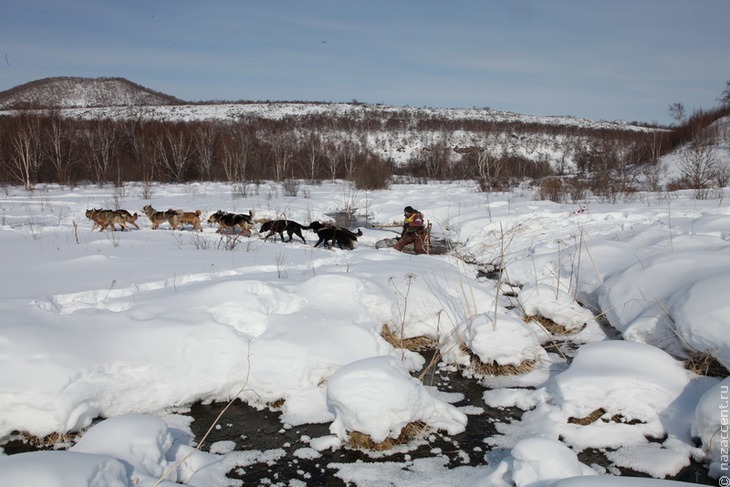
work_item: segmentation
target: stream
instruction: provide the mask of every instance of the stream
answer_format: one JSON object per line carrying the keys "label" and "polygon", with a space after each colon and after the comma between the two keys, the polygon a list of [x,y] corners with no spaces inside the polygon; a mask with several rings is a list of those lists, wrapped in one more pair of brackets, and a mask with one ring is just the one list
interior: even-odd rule
{"label": "stream", "polygon": [[[336,474],[338,469],[330,464],[343,464],[359,462],[386,462],[403,463],[416,459],[441,457],[449,468],[461,466],[479,466],[488,464],[487,457],[496,462],[509,452],[491,450],[484,440],[497,434],[496,423],[518,421],[524,412],[518,408],[496,409],[485,405],[482,397],[485,389],[475,379],[463,377],[459,372],[447,372],[437,368],[429,370],[423,380],[425,385],[432,385],[445,392],[462,394],[463,398],[454,406],[466,408],[469,417],[465,432],[457,435],[447,436],[432,431],[426,438],[409,445],[398,447],[393,451],[374,454],[347,448],[321,451],[315,458],[301,454],[302,449],[312,449],[307,440],[330,435],[329,424],[312,424],[288,427],[281,423],[277,411],[258,410],[239,401],[233,403],[210,434],[203,448],[206,452],[214,442],[224,441],[235,442],[235,450],[247,451],[280,449],[281,456],[274,461],[261,462],[230,472],[229,477],[242,480],[244,486],[267,485],[288,485],[298,482],[314,486],[348,486]],[[205,405],[197,403],[188,414],[196,419],[191,426],[196,438],[202,438],[226,404],[220,403]],[[693,461],[674,480],[715,486],[717,481],[708,477],[706,467]],[[588,465],[598,465],[608,468],[611,464],[600,450],[585,450],[578,455],[580,460]],[[644,477],[648,475],[621,469],[622,475]],[[427,364],[433,352],[423,352]]]}

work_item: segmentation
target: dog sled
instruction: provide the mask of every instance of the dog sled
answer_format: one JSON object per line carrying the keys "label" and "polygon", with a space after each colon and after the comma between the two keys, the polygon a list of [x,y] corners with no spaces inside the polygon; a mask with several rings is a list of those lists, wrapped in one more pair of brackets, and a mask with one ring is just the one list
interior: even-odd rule
{"label": "dog sled", "polygon": [[[432,223],[426,219],[426,225],[424,225],[425,231],[423,246],[427,254],[431,255],[431,239]],[[391,248],[397,243],[400,238],[400,236],[393,238],[386,238],[376,241],[375,246],[376,249]],[[393,228],[402,228],[403,224],[389,224],[387,225],[373,225],[372,228],[386,229]],[[404,252],[410,252],[413,246],[412,244],[405,246]]]}

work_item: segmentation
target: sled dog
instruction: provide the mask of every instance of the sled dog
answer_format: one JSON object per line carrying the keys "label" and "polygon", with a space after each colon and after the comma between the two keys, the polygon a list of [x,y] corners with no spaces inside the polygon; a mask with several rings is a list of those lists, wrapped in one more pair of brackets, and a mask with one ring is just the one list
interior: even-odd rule
{"label": "sled dog", "polygon": [[202,210],[197,210],[193,212],[188,211],[184,211],[180,216],[179,221],[182,228],[186,224],[191,224],[194,230],[203,231],[201,224],[201,218]]}
{"label": "sled dog", "polygon": [[[302,230],[309,229],[309,226],[304,226],[296,221],[283,219],[284,220],[271,220],[263,223],[260,229],[260,233],[267,232],[269,233],[263,238],[265,240],[273,236],[276,240],[276,234],[278,234],[283,242],[290,242],[295,234],[305,243],[307,243],[302,233]],[[290,240],[284,240],[284,231],[288,234]]]}
{"label": "sled dog", "polygon": [[217,230],[218,233],[237,232],[239,231],[249,236],[251,235],[251,229],[256,230],[253,220],[255,210],[251,209],[248,215],[244,214],[236,214],[219,210],[211,215],[208,219],[208,223],[213,224],[217,223],[219,226]]}
{"label": "sled dog", "polygon": [[136,224],[137,214],[131,215],[128,211],[124,210],[92,209],[88,209],[85,213],[86,217],[93,222],[92,231],[99,227],[101,232],[110,227],[114,231],[116,231],[116,224],[119,224],[121,230],[129,230],[127,223],[131,223],[139,230],[139,226]]}
{"label": "sled dog", "polygon": [[356,233],[346,228],[334,226],[330,224],[324,224],[317,221],[310,223],[309,228],[317,233],[318,240],[314,247],[318,247],[321,243],[326,248],[331,248],[336,243],[340,249],[346,249],[353,250],[358,237],[363,235],[360,229]]}
{"label": "sled dog", "polygon": [[183,210],[171,209],[164,211],[157,211],[150,205],[144,206],[142,211],[148,216],[152,224],[151,229],[157,229],[159,225],[167,221],[170,226],[174,229],[178,229],[180,225],[180,218],[183,214]]}

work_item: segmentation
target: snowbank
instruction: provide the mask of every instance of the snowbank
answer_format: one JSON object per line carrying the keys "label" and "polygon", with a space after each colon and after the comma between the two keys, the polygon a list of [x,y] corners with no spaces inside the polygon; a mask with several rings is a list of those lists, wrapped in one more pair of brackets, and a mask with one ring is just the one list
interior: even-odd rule
{"label": "snowbank", "polygon": [[466,415],[450,405],[430,395],[427,389],[416,379],[412,377],[401,361],[394,357],[378,357],[353,362],[341,368],[330,377],[327,388],[327,402],[335,414],[335,419],[329,429],[341,439],[345,440],[352,431],[368,435],[376,443],[381,443],[387,438],[397,439],[405,427],[412,423],[422,422],[436,430],[443,430],[452,435],[463,432],[467,419]]}

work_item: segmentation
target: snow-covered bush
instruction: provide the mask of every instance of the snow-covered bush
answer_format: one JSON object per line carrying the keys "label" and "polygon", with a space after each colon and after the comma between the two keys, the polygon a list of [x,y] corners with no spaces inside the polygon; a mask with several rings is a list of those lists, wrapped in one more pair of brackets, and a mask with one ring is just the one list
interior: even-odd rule
{"label": "snow-covered bush", "polygon": [[550,329],[551,332],[559,334],[568,334],[578,332],[595,319],[592,313],[578,304],[571,295],[566,292],[544,284],[533,285],[527,284],[519,291],[518,301],[527,317],[533,316],[540,317],[550,320],[555,325],[555,329]]}
{"label": "snow-covered bush", "polygon": [[329,379],[327,389],[327,403],[336,416],[330,427],[330,431],[344,441],[354,432],[368,435],[374,443],[380,443],[389,438],[394,439],[399,437],[404,428],[411,424],[420,422],[433,429],[444,430],[450,434],[457,434],[464,431],[467,420],[466,416],[453,406],[432,396],[421,382],[411,376],[405,366],[392,355],[365,359],[350,363],[337,371]]}
{"label": "snow-covered bush", "polygon": [[496,316],[489,314],[480,314],[470,321],[461,323],[458,327],[456,333],[443,337],[440,347],[444,362],[464,367],[465,374],[473,373],[479,375],[506,375],[528,372],[547,356],[536,335],[536,330],[519,318],[512,314],[500,312]]}

